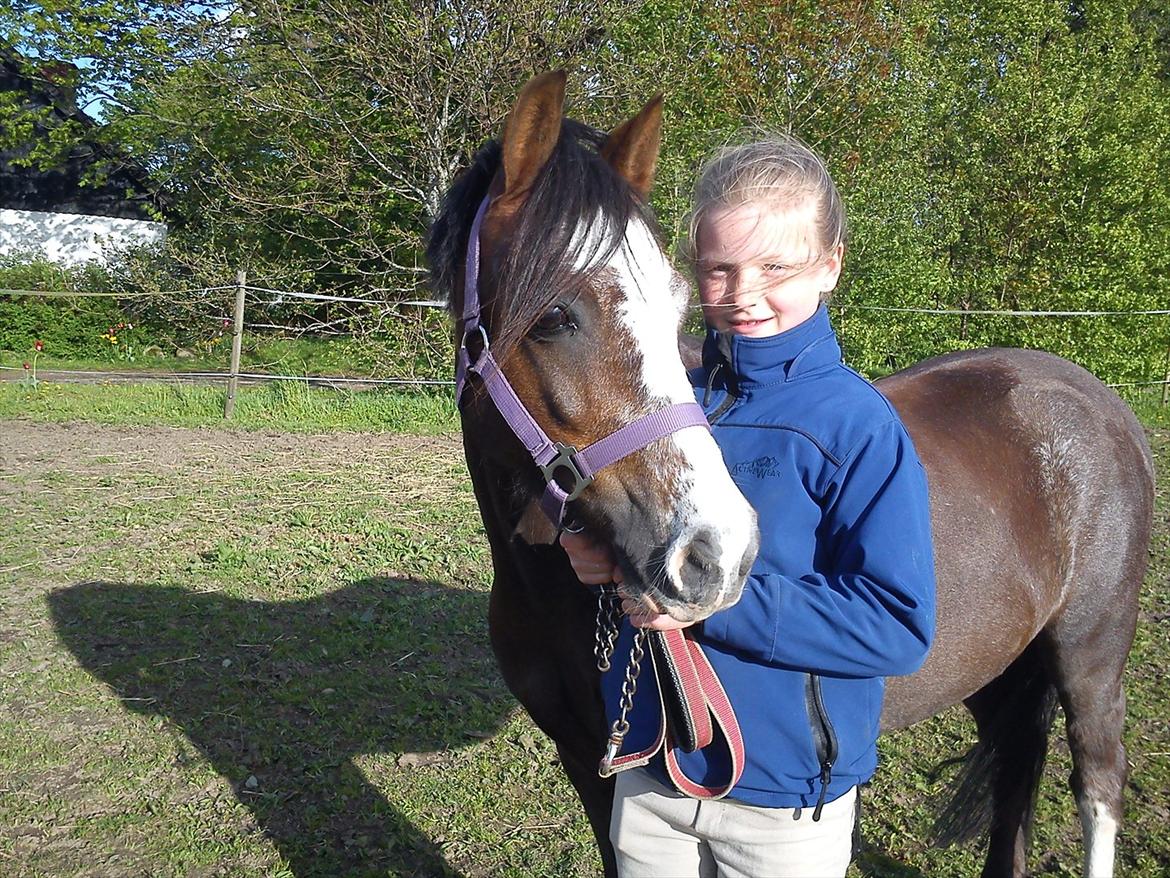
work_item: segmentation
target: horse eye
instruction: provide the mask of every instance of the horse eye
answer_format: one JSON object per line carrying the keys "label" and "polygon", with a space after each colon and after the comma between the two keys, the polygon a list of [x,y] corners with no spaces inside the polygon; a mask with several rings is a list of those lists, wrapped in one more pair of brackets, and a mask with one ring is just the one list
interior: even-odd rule
{"label": "horse eye", "polygon": [[566,332],[576,331],[577,327],[567,307],[562,304],[558,303],[548,309],[536,322],[534,330],[538,336],[547,337]]}

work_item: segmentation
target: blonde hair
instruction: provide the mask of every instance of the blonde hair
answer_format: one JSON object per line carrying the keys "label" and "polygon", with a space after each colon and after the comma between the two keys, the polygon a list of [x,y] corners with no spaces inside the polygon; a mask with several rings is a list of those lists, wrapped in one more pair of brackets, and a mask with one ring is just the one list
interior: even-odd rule
{"label": "blonde hair", "polygon": [[821,254],[827,253],[845,243],[846,219],[842,200],[823,160],[797,136],[786,133],[774,133],[751,142],[728,145],[720,149],[703,165],[696,185],[686,233],[681,244],[684,257],[693,264],[696,258],[696,240],[700,223],[711,209],[723,207],[737,207],[749,203],[759,203],[788,208],[812,200],[815,206],[814,222]]}

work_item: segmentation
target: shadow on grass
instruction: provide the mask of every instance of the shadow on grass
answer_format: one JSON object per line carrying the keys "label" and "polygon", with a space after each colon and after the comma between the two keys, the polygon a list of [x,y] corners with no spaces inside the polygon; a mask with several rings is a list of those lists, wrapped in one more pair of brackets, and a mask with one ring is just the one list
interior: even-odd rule
{"label": "shadow on grass", "polygon": [[854,866],[859,874],[865,878],[925,878],[924,873],[918,869],[901,863],[883,852],[863,844],[863,848],[854,861]]}
{"label": "shadow on grass", "polygon": [[[254,814],[297,876],[454,875],[437,846],[398,812],[352,763],[356,754],[396,752],[423,755],[461,746],[498,729],[513,705],[498,676],[486,638],[486,595],[408,580],[369,578],[315,599],[277,603],[254,602],[171,587],[91,582],[56,591],[49,597],[57,633],[87,671],[111,687],[131,710],[164,717],[179,727]],[[417,756],[403,760],[405,772]]]}

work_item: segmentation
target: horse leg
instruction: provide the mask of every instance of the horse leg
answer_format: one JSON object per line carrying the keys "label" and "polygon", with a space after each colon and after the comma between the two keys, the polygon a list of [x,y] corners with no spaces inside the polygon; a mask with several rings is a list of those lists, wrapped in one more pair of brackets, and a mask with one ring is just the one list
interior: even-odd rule
{"label": "horse leg", "polygon": [[942,841],[957,841],[976,837],[982,829],[989,828],[989,841],[982,878],[1022,878],[1026,873],[1028,843],[1039,781],[1048,750],[1048,737],[1056,706],[1056,697],[1047,677],[1035,642],[1000,675],[964,702],[975,718],[979,741],[965,760],[953,801],[939,818],[938,833]]}
{"label": "horse leg", "polygon": [[572,687],[546,675],[505,674],[513,690],[536,725],[554,742],[563,769],[581,801],[595,838],[606,878],[616,878],[616,860],[608,834],[613,801],[613,780],[600,778],[598,766],[605,745],[604,724],[596,716],[582,711],[588,700],[588,687],[583,683],[576,689],[583,694],[577,699],[557,696],[569,692]]}
{"label": "horse leg", "polygon": [[[590,824],[602,862],[606,878],[617,878],[616,859],[609,836],[613,799],[613,780],[599,777],[598,766],[605,742],[603,716],[587,711],[590,693],[586,680],[575,680],[571,686],[545,676],[540,690],[545,697],[537,698],[530,696],[521,698],[532,720],[554,741],[563,770],[576,791]],[[580,694],[576,699],[569,697],[568,693],[574,690]]]}
{"label": "horse leg", "polygon": [[566,774],[576,790],[584,808],[600,853],[606,878],[616,878],[617,873],[615,856],[609,834],[613,802],[613,778],[600,778],[597,770],[602,748],[597,748],[596,758],[581,760],[579,750],[558,744],[557,748]]}
{"label": "horse leg", "polygon": [[[612,808],[613,781],[599,777],[597,768],[606,740],[606,728],[599,679],[592,651],[593,600],[581,585],[570,586],[560,593],[565,602],[559,604],[548,584],[542,582],[544,602],[534,613],[522,590],[508,586],[520,579],[514,572],[511,579],[498,579],[492,592],[489,615],[492,646],[507,684],[537,726],[554,742],[564,771],[578,794],[594,835],[607,878],[616,878],[616,862],[609,836],[609,825]],[[532,627],[531,617],[563,620],[553,639],[546,630]]]}
{"label": "horse leg", "polygon": [[1052,667],[1059,696],[1066,715],[1067,735],[1073,763],[1070,781],[1083,828],[1085,853],[1084,878],[1113,878],[1115,843],[1123,812],[1123,793],[1129,770],[1122,735],[1125,716],[1125,697],[1121,679],[1132,636],[1132,620],[1127,631],[1126,621],[1101,612],[1090,619],[1056,623],[1051,634]]}

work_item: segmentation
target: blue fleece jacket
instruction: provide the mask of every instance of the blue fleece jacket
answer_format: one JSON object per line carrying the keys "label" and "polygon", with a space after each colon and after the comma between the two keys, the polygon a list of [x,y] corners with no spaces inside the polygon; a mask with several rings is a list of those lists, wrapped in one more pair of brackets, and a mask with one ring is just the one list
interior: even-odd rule
{"label": "blue fleece jacket", "polygon": [[[841,363],[841,351],[824,306],[808,321],[765,340],[708,334],[703,367],[690,376],[734,481],[758,513],[761,538],[760,552],[738,603],[710,617],[694,630],[733,704],[744,735],[747,765],[730,798],[768,807],[813,807],[828,777],[824,800],[831,801],[873,775],[885,676],[908,674],[922,665],[934,628],[934,570],[925,474],[906,431],[892,407],[870,383]],[[659,722],[658,694],[647,662],[639,683],[623,753],[643,749],[653,741]],[[730,775],[726,750],[718,743],[679,759],[687,775],[700,783],[723,784]],[[602,677],[608,720],[615,718],[633,633],[626,620],[617,644],[613,669]],[[649,768],[669,786],[660,754]]]}

